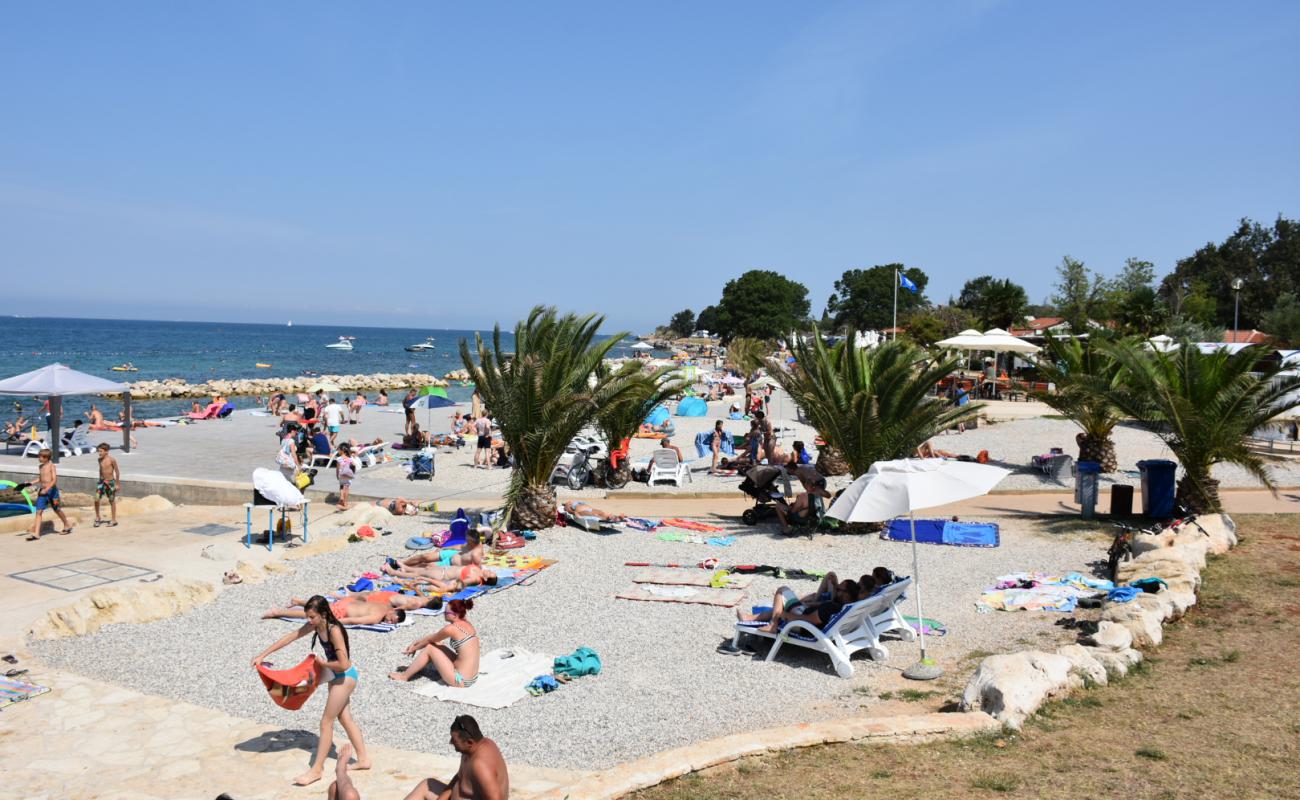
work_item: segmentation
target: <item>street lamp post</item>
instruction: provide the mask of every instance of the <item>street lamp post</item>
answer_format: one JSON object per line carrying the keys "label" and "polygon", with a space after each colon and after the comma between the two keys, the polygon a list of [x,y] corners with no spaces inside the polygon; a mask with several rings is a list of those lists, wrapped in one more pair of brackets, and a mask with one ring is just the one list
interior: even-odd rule
{"label": "street lamp post", "polygon": [[1236,337],[1236,333],[1239,328],[1239,309],[1240,291],[1244,284],[1244,280],[1238,277],[1231,282],[1231,287],[1234,291],[1235,296],[1234,307],[1234,338]]}

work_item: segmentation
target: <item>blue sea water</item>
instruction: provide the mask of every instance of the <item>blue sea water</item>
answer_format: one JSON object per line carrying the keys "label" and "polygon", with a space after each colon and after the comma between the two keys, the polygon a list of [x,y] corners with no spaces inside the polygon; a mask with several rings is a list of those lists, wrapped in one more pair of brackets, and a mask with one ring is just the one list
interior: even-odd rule
{"label": "blue sea water", "polygon": [[[215,379],[290,377],[314,372],[318,374],[427,373],[439,376],[463,366],[459,352],[460,340],[469,339],[472,349],[475,330],[455,330],[229,323],[0,317],[0,379],[58,362],[86,373],[121,382],[178,378],[194,383]],[[65,419],[79,418],[94,400],[111,420],[121,407],[114,399],[65,397]],[[172,415],[189,408],[189,401],[133,401],[136,418]],[[29,418],[42,404],[29,398],[0,399],[0,418],[13,419],[17,413],[12,404],[17,401]],[[406,352],[403,347],[423,342],[428,337],[435,338],[436,349],[419,353]],[[352,351],[342,351],[325,348],[342,336],[354,336]],[[452,400],[467,400],[472,389],[452,386],[447,390]],[[112,372],[111,367],[130,361],[139,372]],[[255,406],[256,398],[232,398],[238,407]],[[504,344],[508,348],[514,336],[503,329]],[[628,355],[631,351],[617,346],[611,355]],[[268,369],[256,368],[257,363],[272,364]],[[481,332],[490,341],[491,331]]]}

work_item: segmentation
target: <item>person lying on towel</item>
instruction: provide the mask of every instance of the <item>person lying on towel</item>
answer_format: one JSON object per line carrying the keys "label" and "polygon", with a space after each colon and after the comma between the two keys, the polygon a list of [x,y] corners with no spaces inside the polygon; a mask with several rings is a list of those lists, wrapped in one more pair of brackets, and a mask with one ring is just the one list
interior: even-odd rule
{"label": "person lying on towel", "polygon": [[467,541],[458,548],[442,548],[418,553],[396,563],[401,567],[416,569],[431,566],[483,566],[484,548],[477,531],[470,529],[467,533]]}
{"label": "person lying on towel", "polygon": [[415,515],[419,512],[419,505],[416,501],[400,498],[386,498],[375,501],[375,505],[388,510],[390,514],[398,516]]}
{"label": "person lying on towel", "polygon": [[[774,595],[771,610],[756,614],[750,614],[737,610],[738,618],[745,622],[765,621],[770,623],[758,630],[777,634],[784,623],[802,620],[822,628],[847,604],[857,601],[860,589],[856,581],[846,580],[838,583],[829,599],[823,599],[826,595],[820,595],[801,598],[789,587],[780,587]],[[823,586],[828,585],[824,578]],[[827,578],[833,577],[828,573]]]}
{"label": "person lying on towel", "polygon": [[[331,604],[331,610],[342,623],[348,625],[366,625],[384,623],[396,624],[405,621],[406,611],[421,608],[438,609],[442,604],[441,598],[431,598],[405,595],[391,591],[374,591],[344,595]],[[263,620],[285,617],[306,619],[305,607],[307,601],[294,597],[287,608],[270,610],[262,615]]]}
{"label": "person lying on towel", "polygon": [[621,522],[626,520],[626,516],[606,513],[580,500],[570,500],[563,504],[562,511],[573,518],[593,517],[605,522]]}
{"label": "person lying on towel", "polygon": [[476,682],[479,672],[480,641],[477,636],[477,629],[467,620],[467,612],[473,608],[473,600],[451,600],[445,613],[447,624],[434,634],[418,639],[406,648],[404,654],[416,656],[411,664],[403,670],[393,672],[387,677],[399,681],[409,681],[427,667],[431,666],[444,683],[452,687],[469,688]]}
{"label": "person lying on towel", "polygon": [[495,586],[498,580],[495,572],[473,564],[457,567],[432,566],[413,569],[399,565],[385,564],[381,569],[385,573],[404,583],[427,584],[432,592],[438,594],[456,593],[468,587],[480,585]]}
{"label": "person lying on towel", "polygon": [[931,441],[927,441],[916,449],[916,457],[921,458],[942,458],[967,462],[988,463],[989,455],[987,450],[982,450],[975,456],[964,455],[938,449],[934,447]]}

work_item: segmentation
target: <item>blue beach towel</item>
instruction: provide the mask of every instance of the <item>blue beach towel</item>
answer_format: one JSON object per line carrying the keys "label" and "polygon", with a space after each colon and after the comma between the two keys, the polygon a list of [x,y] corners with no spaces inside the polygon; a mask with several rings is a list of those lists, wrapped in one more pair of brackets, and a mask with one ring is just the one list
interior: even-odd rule
{"label": "blue beach towel", "polygon": [[[977,547],[997,547],[1000,543],[999,526],[995,523],[967,523],[936,519],[917,519],[915,523],[916,541],[920,543]],[[903,542],[911,542],[911,522],[905,518],[897,518],[890,521],[881,535],[881,539]]]}

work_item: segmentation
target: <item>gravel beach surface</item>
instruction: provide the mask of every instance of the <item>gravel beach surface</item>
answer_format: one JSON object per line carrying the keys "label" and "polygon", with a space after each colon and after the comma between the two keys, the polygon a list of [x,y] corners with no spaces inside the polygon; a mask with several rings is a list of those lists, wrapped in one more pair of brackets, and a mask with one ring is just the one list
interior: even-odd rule
{"label": "gravel beach surface", "polygon": [[[730,548],[665,541],[641,531],[596,535],[572,528],[544,530],[524,551],[560,561],[525,584],[481,599],[471,613],[486,650],[517,647],[558,657],[585,645],[598,651],[605,668],[599,676],[579,678],[550,695],[522,700],[504,710],[488,710],[422,697],[384,676],[407,661],[401,651],[415,638],[435,631],[441,617],[423,617],[391,634],[351,631],[353,656],[362,676],[352,706],[368,741],[419,751],[444,751],[447,726],[457,713],[473,713],[511,762],[592,770],[698,740],[769,726],[863,713],[875,693],[918,657],[917,643],[889,642],[890,658],[878,664],[859,653],[851,680],[837,677],[825,656],[790,646],[771,664],[753,656],[722,656],[714,648],[732,635],[733,608],[620,600],[613,595],[632,584],[633,569],[625,561],[693,563],[710,556],[732,563],[763,563],[859,575],[879,564],[912,575],[910,547],[873,536],[827,535],[781,538],[771,522],[749,529],[733,519],[704,521],[725,525],[738,540]],[[112,625],[86,637],[30,643],[42,660],[103,681],[206,706],[291,730],[316,731],[324,695],[314,697],[301,712],[289,712],[272,705],[248,663],[261,649],[293,628],[286,622],[259,620],[260,613],[293,597],[331,591],[361,571],[377,570],[385,554],[402,555],[405,538],[446,524],[413,518],[393,521],[393,535],[288,564],[296,571],[261,584],[230,587],[211,603],[176,618],[142,625]],[[1050,613],[976,613],[978,594],[998,575],[1019,570],[1088,571],[1104,552],[1101,524],[1002,520],[1000,548],[920,546],[926,616],[946,623],[949,634],[928,640],[931,653],[962,682],[973,667],[964,654],[1053,646],[1073,640]],[[744,604],[767,604],[781,580],[756,577]],[[297,664],[307,651],[307,638],[272,656],[278,665]],[[811,581],[790,582],[801,593],[816,588]],[[904,613],[914,614],[914,599],[908,598]]]}

